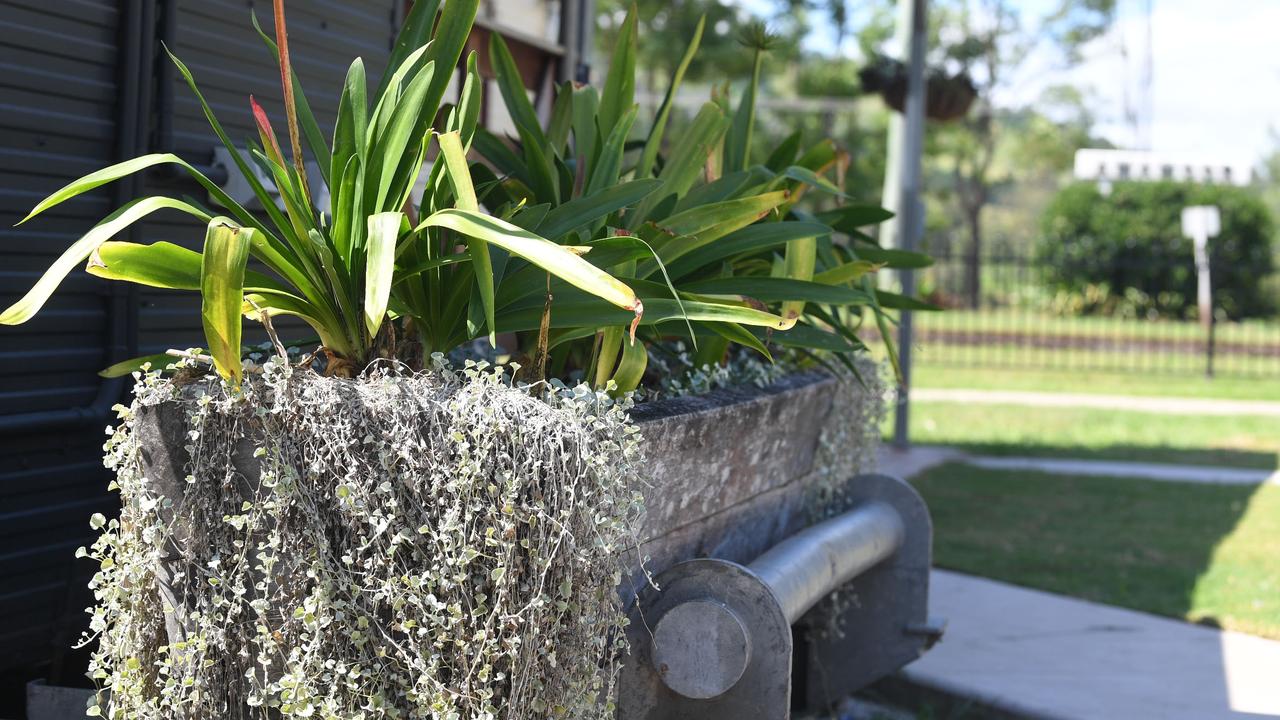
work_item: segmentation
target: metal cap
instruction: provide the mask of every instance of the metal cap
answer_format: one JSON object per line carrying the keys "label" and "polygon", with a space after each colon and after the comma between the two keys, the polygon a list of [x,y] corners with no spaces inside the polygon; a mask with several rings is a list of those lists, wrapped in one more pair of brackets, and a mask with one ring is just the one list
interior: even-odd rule
{"label": "metal cap", "polygon": [[655,671],[669,689],[685,697],[693,699],[709,699],[724,694],[738,682],[750,662],[751,646],[749,633],[737,615],[720,603],[708,600],[684,602],[672,608],[658,621],[654,631],[652,659]]}

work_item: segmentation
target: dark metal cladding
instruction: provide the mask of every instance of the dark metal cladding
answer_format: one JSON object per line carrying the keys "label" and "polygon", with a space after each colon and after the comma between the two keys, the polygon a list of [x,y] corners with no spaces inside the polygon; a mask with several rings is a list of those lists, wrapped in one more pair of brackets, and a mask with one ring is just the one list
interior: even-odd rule
{"label": "dark metal cladding", "polygon": [[[161,49],[161,41],[187,63],[230,136],[237,141],[256,136],[247,102],[250,92],[283,122],[278,71],[250,24],[249,7],[241,0],[8,0],[0,5],[0,216],[0,308],[17,300],[63,250],[111,210],[141,194],[202,195],[186,178],[162,171],[114,183],[52,209],[22,227],[14,227],[38,201],[71,180],[112,163],[149,152],[173,151],[197,165],[208,165],[217,142],[192,95]],[[0,715],[8,716],[13,683],[40,673],[54,682],[77,683],[85,660],[70,649],[87,622],[83,609],[92,603],[85,586],[94,563],[74,558],[75,548],[94,541],[87,519],[96,511],[112,517],[119,503],[106,489],[109,477],[101,465],[103,429],[114,420],[111,406],[126,399],[129,382],[102,380],[96,372],[119,359],[202,343],[196,297],[105,282],[76,270],[39,314],[25,325],[0,328],[0,618]],[[297,72],[323,128],[332,124],[340,86],[351,58],[362,55],[371,74],[381,72],[403,6],[402,0],[289,0]],[[139,242],[160,239],[195,247],[204,233],[182,217],[160,213],[121,238]],[[270,1],[255,8],[270,33]]]}

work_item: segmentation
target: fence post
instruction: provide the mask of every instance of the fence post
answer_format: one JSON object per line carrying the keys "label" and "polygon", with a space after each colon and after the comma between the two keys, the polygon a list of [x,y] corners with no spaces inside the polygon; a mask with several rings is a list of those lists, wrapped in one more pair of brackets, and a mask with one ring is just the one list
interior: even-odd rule
{"label": "fence post", "polygon": [[[911,0],[909,21],[910,35],[908,81],[905,109],[905,129],[901,158],[900,216],[897,225],[901,250],[911,251],[915,249],[923,228],[923,205],[920,199],[925,107],[924,59],[927,36],[927,0]],[[902,450],[909,446],[909,393],[911,372],[913,333],[913,319],[911,310],[902,310],[901,314],[898,339],[901,380],[898,390],[895,415],[894,446]],[[903,269],[900,274],[902,294],[910,297],[915,291],[914,269]]]}

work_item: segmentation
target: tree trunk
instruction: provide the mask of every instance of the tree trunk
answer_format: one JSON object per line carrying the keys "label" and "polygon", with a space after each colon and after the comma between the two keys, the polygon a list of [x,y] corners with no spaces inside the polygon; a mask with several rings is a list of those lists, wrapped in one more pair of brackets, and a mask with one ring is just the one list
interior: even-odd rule
{"label": "tree trunk", "polygon": [[966,223],[969,236],[969,241],[965,257],[965,280],[964,287],[968,306],[975,310],[980,309],[981,299],[981,204],[974,207],[965,207]]}

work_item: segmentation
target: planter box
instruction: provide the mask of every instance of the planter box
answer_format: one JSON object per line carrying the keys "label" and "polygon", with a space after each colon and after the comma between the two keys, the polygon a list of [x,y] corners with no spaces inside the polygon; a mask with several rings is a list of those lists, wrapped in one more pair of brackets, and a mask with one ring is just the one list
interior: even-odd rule
{"label": "planter box", "polygon": [[839,382],[828,374],[815,372],[789,376],[765,388],[747,387],[717,390],[702,396],[674,398],[637,406],[631,413],[643,433],[651,485],[645,490],[646,514],[640,537],[648,571],[656,575],[686,558],[712,557],[745,563],[812,522],[809,492],[816,479],[813,474],[820,438],[839,392]]}
{"label": "planter box", "polygon": [[85,717],[85,713],[94,695],[94,691],[90,689],[48,685],[43,679],[30,681],[26,687],[26,711],[28,720],[78,720]]}
{"label": "planter box", "polygon": [[[879,396],[854,382],[842,382],[823,372],[793,374],[765,388],[747,387],[719,390],[700,396],[668,399],[639,405],[630,412],[643,439],[646,513],[639,534],[639,554],[646,558],[644,568],[623,581],[623,601],[631,605],[636,589],[644,588],[644,571],[656,575],[687,559],[709,557],[746,564],[776,544],[822,518],[827,511],[859,498],[847,492],[847,479],[869,469],[860,464],[874,452],[876,428],[870,426],[878,416]],[[164,402],[142,408],[133,426],[141,446],[140,460],[148,483],[158,495],[180,501],[186,491],[186,410],[181,402]],[[240,480],[222,491],[253,500],[259,496],[249,479],[258,478],[261,468],[250,439],[242,439],[228,458]],[[182,612],[186,600],[168,588],[166,568],[159,567],[156,574],[166,604],[179,610],[164,619],[171,643],[187,635]],[[893,615],[922,615],[923,594],[906,599]],[[816,662],[832,659],[832,644],[807,650],[807,658]],[[190,529],[175,524],[172,537],[179,546],[190,537]],[[851,673],[854,683],[885,671],[878,668]],[[895,655],[889,662],[896,668],[903,661]],[[806,696],[820,697],[818,687]],[[845,683],[828,684],[844,690]],[[927,546],[923,571],[927,575]]]}

